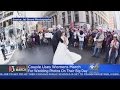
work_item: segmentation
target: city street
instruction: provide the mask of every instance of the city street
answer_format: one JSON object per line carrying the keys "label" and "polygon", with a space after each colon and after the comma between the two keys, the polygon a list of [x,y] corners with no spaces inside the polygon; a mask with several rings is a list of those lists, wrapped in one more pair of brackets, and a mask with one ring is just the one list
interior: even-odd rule
{"label": "city street", "polygon": [[[17,50],[16,51],[12,57],[9,63],[7,64],[52,64],[52,60],[53,56],[52,46],[49,46],[45,45],[47,46],[37,46],[31,49],[32,48],[25,49],[21,51]],[[103,57],[105,55],[101,54],[100,57],[100,58],[91,57],[92,53],[92,51],[84,50],[82,51],[77,48],[71,47],[69,47],[69,50],[76,53],[80,54],[82,57],[82,59],[74,64],[84,64],[97,63],[104,64]]]}
{"label": "city street", "polygon": [[15,51],[16,50],[11,51],[9,46],[5,48],[7,49],[6,50],[9,52],[5,54],[7,59],[5,61],[3,55],[0,49],[0,65],[6,64],[10,62],[11,58],[13,55]]}

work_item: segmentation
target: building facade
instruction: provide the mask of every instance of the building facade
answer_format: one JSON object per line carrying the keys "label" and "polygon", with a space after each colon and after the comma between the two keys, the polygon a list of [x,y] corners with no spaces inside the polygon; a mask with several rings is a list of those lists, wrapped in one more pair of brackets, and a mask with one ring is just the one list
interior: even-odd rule
{"label": "building facade", "polygon": [[[35,30],[37,29],[36,26],[38,22],[39,21],[26,21],[26,27],[27,25],[26,29],[27,29],[29,33],[31,33]],[[42,17],[44,13],[41,13],[44,11],[25,11],[26,15],[26,17],[37,18],[41,17],[41,15]]]}
{"label": "building facade", "polygon": [[120,30],[120,11],[113,11],[114,23],[114,25],[115,29]]}
{"label": "building facade", "polygon": [[111,30],[115,29],[114,20],[113,11],[109,11],[109,29],[113,29]]}
{"label": "building facade", "polygon": [[44,13],[44,17],[48,16],[52,18],[51,23],[52,24],[48,26],[56,25],[61,24],[63,26],[68,26],[72,23],[74,23],[74,25],[79,25],[80,27],[84,25],[85,24],[89,24],[92,28],[96,28],[94,27],[101,25],[105,26],[109,26],[109,20],[108,16],[107,11],[47,11]]}
{"label": "building facade", "polygon": [[0,31],[5,33],[5,37],[8,38],[9,38],[9,32],[13,30],[13,31],[16,36],[20,36],[18,35],[23,34],[27,32],[27,33],[31,32],[31,31],[36,29],[36,27],[37,21],[12,21],[13,16],[14,17],[18,18],[16,17],[41,17],[42,14],[41,11],[0,11]]}
{"label": "building facade", "polygon": [[14,36],[17,36],[22,29],[23,31],[24,22],[20,21],[13,21],[12,18],[15,17],[24,17],[24,12],[22,11],[1,11],[0,14],[1,20],[0,18],[0,22],[1,32],[2,30],[1,34],[4,33],[5,34],[5,38],[7,39],[10,38],[10,35],[8,34],[13,33]]}

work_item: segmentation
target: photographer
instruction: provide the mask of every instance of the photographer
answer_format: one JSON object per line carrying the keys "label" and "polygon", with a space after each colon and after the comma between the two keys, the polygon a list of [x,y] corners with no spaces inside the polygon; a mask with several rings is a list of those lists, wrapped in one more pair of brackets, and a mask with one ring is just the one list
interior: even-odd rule
{"label": "photographer", "polygon": [[119,44],[116,33],[113,37],[113,41],[112,39],[110,46],[109,56],[108,63],[115,64],[115,59],[116,59],[118,55]]}
{"label": "photographer", "polygon": [[104,39],[104,35],[102,30],[100,28],[99,31],[96,36],[95,39],[95,43],[94,52],[92,56],[95,57],[97,57],[98,58],[101,50],[103,41]]}

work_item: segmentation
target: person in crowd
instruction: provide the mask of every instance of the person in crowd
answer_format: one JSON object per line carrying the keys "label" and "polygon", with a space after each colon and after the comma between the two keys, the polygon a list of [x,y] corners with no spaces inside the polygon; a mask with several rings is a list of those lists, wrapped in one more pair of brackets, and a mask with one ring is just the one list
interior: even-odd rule
{"label": "person in crowd", "polygon": [[25,33],[25,36],[27,42],[28,37],[28,33]]}
{"label": "person in crowd", "polygon": [[105,62],[108,62],[109,51],[110,49],[110,44],[113,38],[112,34],[110,33],[112,32],[107,32],[107,37],[105,39],[105,46],[104,44],[105,48]]}
{"label": "person in crowd", "polygon": [[104,32],[104,39],[102,44],[102,48],[101,52],[103,52],[104,54],[105,50],[106,42],[107,36],[107,32]]}
{"label": "person in crowd", "polygon": [[1,51],[3,55],[5,61],[7,59],[5,53],[5,45],[3,41],[1,43]]}
{"label": "person in crowd", "polygon": [[31,37],[32,39],[32,47],[35,46],[35,33],[32,33]]}
{"label": "person in crowd", "polygon": [[28,33],[25,33],[25,45],[27,49],[28,45],[28,41],[27,43],[28,39]]}
{"label": "person in crowd", "polygon": [[38,33],[35,34],[35,39],[36,45],[40,45],[40,38]]}
{"label": "person in crowd", "polygon": [[92,31],[92,35],[93,41],[92,49],[94,50],[94,49],[96,42],[96,38],[95,38],[98,31],[97,29],[96,29]]}
{"label": "person in crowd", "polygon": [[83,42],[84,48],[86,48],[88,43],[89,35],[86,29],[84,32],[85,37],[84,38],[84,44]]}
{"label": "person in crowd", "polygon": [[42,44],[43,34],[42,32],[39,32],[40,44]]}
{"label": "person in crowd", "polygon": [[14,50],[14,43],[12,39],[10,42],[10,49],[13,50]]}
{"label": "person in crowd", "polygon": [[46,32],[44,30],[43,35],[43,41],[44,45],[48,44],[48,41],[46,37]]}
{"label": "person in crowd", "polygon": [[70,38],[69,28],[65,28],[65,31],[67,32],[65,32],[68,39]]}
{"label": "person in crowd", "polygon": [[91,34],[88,39],[87,48],[92,49],[93,44],[94,42],[94,38],[93,40],[92,34]]}
{"label": "person in crowd", "polygon": [[85,38],[84,31],[83,33],[82,29],[78,35],[79,41],[79,49],[83,50],[84,36]]}
{"label": "person in crowd", "polygon": [[37,33],[35,31],[34,35],[35,41],[34,42],[36,46],[37,44]]}
{"label": "person in crowd", "polygon": [[45,33],[45,37],[48,42],[46,43],[49,44],[51,43],[51,37],[52,35],[49,31]]}
{"label": "person in crowd", "polygon": [[22,39],[23,43],[23,47],[26,48],[26,38],[24,34],[23,33]]}
{"label": "person in crowd", "polygon": [[117,33],[118,35],[119,47],[118,51],[118,55],[116,59],[115,60],[115,64],[118,63],[120,55],[120,33]]}
{"label": "person in crowd", "polygon": [[92,56],[94,57],[94,56],[98,58],[99,58],[100,51],[102,47],[102,44],[104,39],[104,35],[102,30],[100,28],[99,31],[97,34],[95,38],[96,40],[94,41],[96,41],[93,54]]}
{"label": "person in crowd", "polygon": [[57,28],[54,24],[52,33],[53,35],[57,32]]}
{"label": "person in crowd", "polygon": [[76,30],[74,30],[74,35],[73,33],[74,37],[74,47],[77,47],[78,45],[79,40],[78,35],[78,31]]}
{"label": "person in crowd", "polygon": [[22,46],[23,42],[21,35],[18,39],[18,49],[21,50],[22,50]]}
{"label": "person in crowd", "polygon": [[33,44],[31,35],[28,35],[27,44],[28,42],[28,47],[31,48],[33,47]]}
{"label": "person in crowd", "polygon": [[115,64],[115,59],[116,59],[118,55],[119,43],[117,39],[117,35],[115,34],[113,37],[113,39],[110,44],[110,48],[109,53],[108,63],[113,64]]}
{"label": "person in crowd", "polygon": [[73,45],[74,39],[74,34],[73,36],[74,33],[72,29],[70,29],[69,32],[70,36],[68,40],[69,40],[70,45]]}

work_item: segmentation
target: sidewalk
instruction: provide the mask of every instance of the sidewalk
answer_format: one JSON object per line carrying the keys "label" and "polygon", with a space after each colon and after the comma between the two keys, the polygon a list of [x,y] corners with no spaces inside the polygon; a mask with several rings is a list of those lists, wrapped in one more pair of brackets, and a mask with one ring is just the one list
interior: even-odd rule
{"label": "sidewalk", "polygon": [[11,59],[13,55],[16,50],[16,49],[10,52],[9,47],[7,47],[8,52],[9,51],[6,55],[6,58],[8,59],[4,60],[1,50],[0,53],[0,65],[4,65],[10,62]]}

